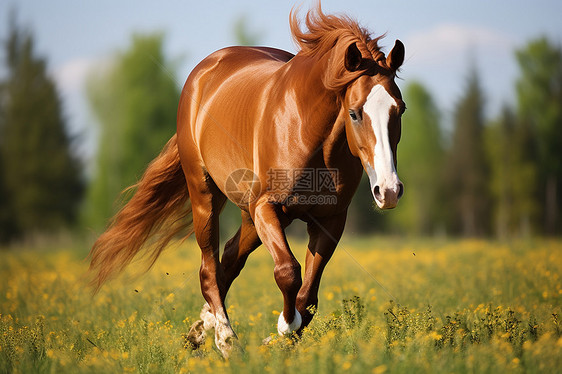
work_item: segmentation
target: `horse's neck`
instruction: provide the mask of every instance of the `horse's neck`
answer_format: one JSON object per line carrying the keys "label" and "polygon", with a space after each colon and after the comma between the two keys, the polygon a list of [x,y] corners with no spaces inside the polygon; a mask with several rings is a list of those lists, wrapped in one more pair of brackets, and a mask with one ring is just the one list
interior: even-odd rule
{"label": "horse's neck", "polygon": [[353,165],[361,167],[360,160],[351,153],[347,140],[344,119],[339,115],[331,127],[331,130],[324,141],[322,146],[324,158],[329,166],[342,165],[352,167]]}
{"label": "horse's neck", "polygon": [[291,90],[299,107],[299,114],[303,122],[293,125],[302,127],[295,132],[302,135],[308,145],[309,155],[303,154],[304,158],[302,167],[334,168],[339,170],[337,183],[342,194],[342,204],[346,197],[351,198],[356,189],[362,174],[362,166],[360,160],[352,155],[347,141],[345,129],[345,113],[340,113],[343,99],[336,93],[325,88],[323,81],[322,61],[318,62],[311,59],[307,59],[297,55],[280,72],[281,81],[278,82],[278,86]]}
{"label": "horse's neck", "polygon": [[294,64],[293,68],[295,74],[292,74],[293,84],[306,88],[300,91],[299,103],[309,103],[303,110],[311,110],[310,118],[314,118],[318,122],[313,125],[319,127],[315,129],[316,134],[323,133],[323,139],[321,139],[324,156],[330,159],[335,158],[346,158],[351,157],[355,160],[350,151],[347,142],[344,123],[344,119],[340,114],[343,98],[335,92],[326,89],[324,85],[324,72],[323,67],[327,66],[327,61],[331,56],[327,55],[320,59],[312,57],[305,57],[297,55],[290,63]]}
{"label": "horse's neck", "polygon": [[329,55],[319,59],[314,57],[310,57],[297,55],[292,60],[287,63],[291,72],[283,77],[289,80],[287,87],[295,87],[294,93],[299,104],[301,113],[307,113],[307,117],[315,120],[315,126],[325,127],[325,129],[318,128],[317,131],[329,131],[338,115],[340,110],[340,102],[336,93],[325,88],[324,83],[324,68]]}

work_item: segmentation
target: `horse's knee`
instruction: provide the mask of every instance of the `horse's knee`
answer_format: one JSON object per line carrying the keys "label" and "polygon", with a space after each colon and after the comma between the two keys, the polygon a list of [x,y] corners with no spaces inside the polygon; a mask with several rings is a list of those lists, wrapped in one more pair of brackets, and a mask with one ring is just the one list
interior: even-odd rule
{"label": "horse's knee", "polygon": [[302,285],[301,270],[300,264],[296,261],[292,262],[289,262],[276,265],[274,269],[274,276],[277,284],[283,293],[296,296],[299,290]]}

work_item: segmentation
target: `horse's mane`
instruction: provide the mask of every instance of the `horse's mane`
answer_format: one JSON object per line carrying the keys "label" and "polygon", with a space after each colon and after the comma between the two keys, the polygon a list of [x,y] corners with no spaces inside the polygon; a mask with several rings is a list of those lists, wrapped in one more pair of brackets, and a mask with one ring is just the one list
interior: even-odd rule
{"label": "horse's mane", "polygon": [[[305,20],[307,31],[302,31],[299,19],[297,18],[298,8],[291,11],[290,18],[290,27],[293,38],[300,50],[299,54],[305,56],[323,56],[332,50],[336,58],[330,59],[327,69],[327,73],[324,82],[328,89],[338,90],[348,85],[351,81],[364,74],[375,65],[385,66],[385,55],[380,50],[378,42],[384,35],[373,38],[367,30],[359,25],[357,21],[345,15],[331,15],[322,13],[320,1],[315,8],[308,11]],[[362,55],[363,61],[359,70],[352,72],[346,70],[344,64],[346,48],[355,42]]]}

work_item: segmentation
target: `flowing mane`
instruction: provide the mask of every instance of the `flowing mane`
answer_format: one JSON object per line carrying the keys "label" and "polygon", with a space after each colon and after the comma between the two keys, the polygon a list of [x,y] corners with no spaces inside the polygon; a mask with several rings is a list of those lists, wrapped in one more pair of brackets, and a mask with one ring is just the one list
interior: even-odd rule
{"label": "flowing mane", "polygon": [[[294,41],[300,49],[299,54],[303,56],[314,57],[321,57],[332,51],[337,58],[330,59],[326,77],[324,83],[328,89],[339,90],[345,87],[352,81],[377,66],[387,68],[385,55],[380,49],[378,42],[384,35],[373,38],[368,30],[360,26],[357,21],[346,15],[328,15],[323,13],[319,2],[316,8],[308,11],[305,18],[306,31],[301,30],[301,24],[297,16],[298,8],[291,11],[290,18],[290,28]],[[343,62],[346,48],[354,42],[361,53],[363,60],[359,69],[352,72],[346,71]]]}

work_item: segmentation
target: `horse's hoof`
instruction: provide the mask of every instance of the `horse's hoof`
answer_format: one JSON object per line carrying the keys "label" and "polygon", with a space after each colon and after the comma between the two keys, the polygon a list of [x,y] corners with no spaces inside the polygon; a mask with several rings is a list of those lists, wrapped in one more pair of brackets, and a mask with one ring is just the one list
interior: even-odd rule
{"label": "horse's hoof", "polygon": [[188,333],[184,335],[184,346],[185,348],[194,350],[199,348],[202,344],[203,345],[206,339],[206,331],[204,328],[204,320],[197,320],[191,327]]}
{"label": "horse's hoof", "polygon": [[236,335],[233,335],[219,341],[216,339],[215,343],[222,355],[226,359],[228,359],[235,355],[241,355],[244,351]]}

